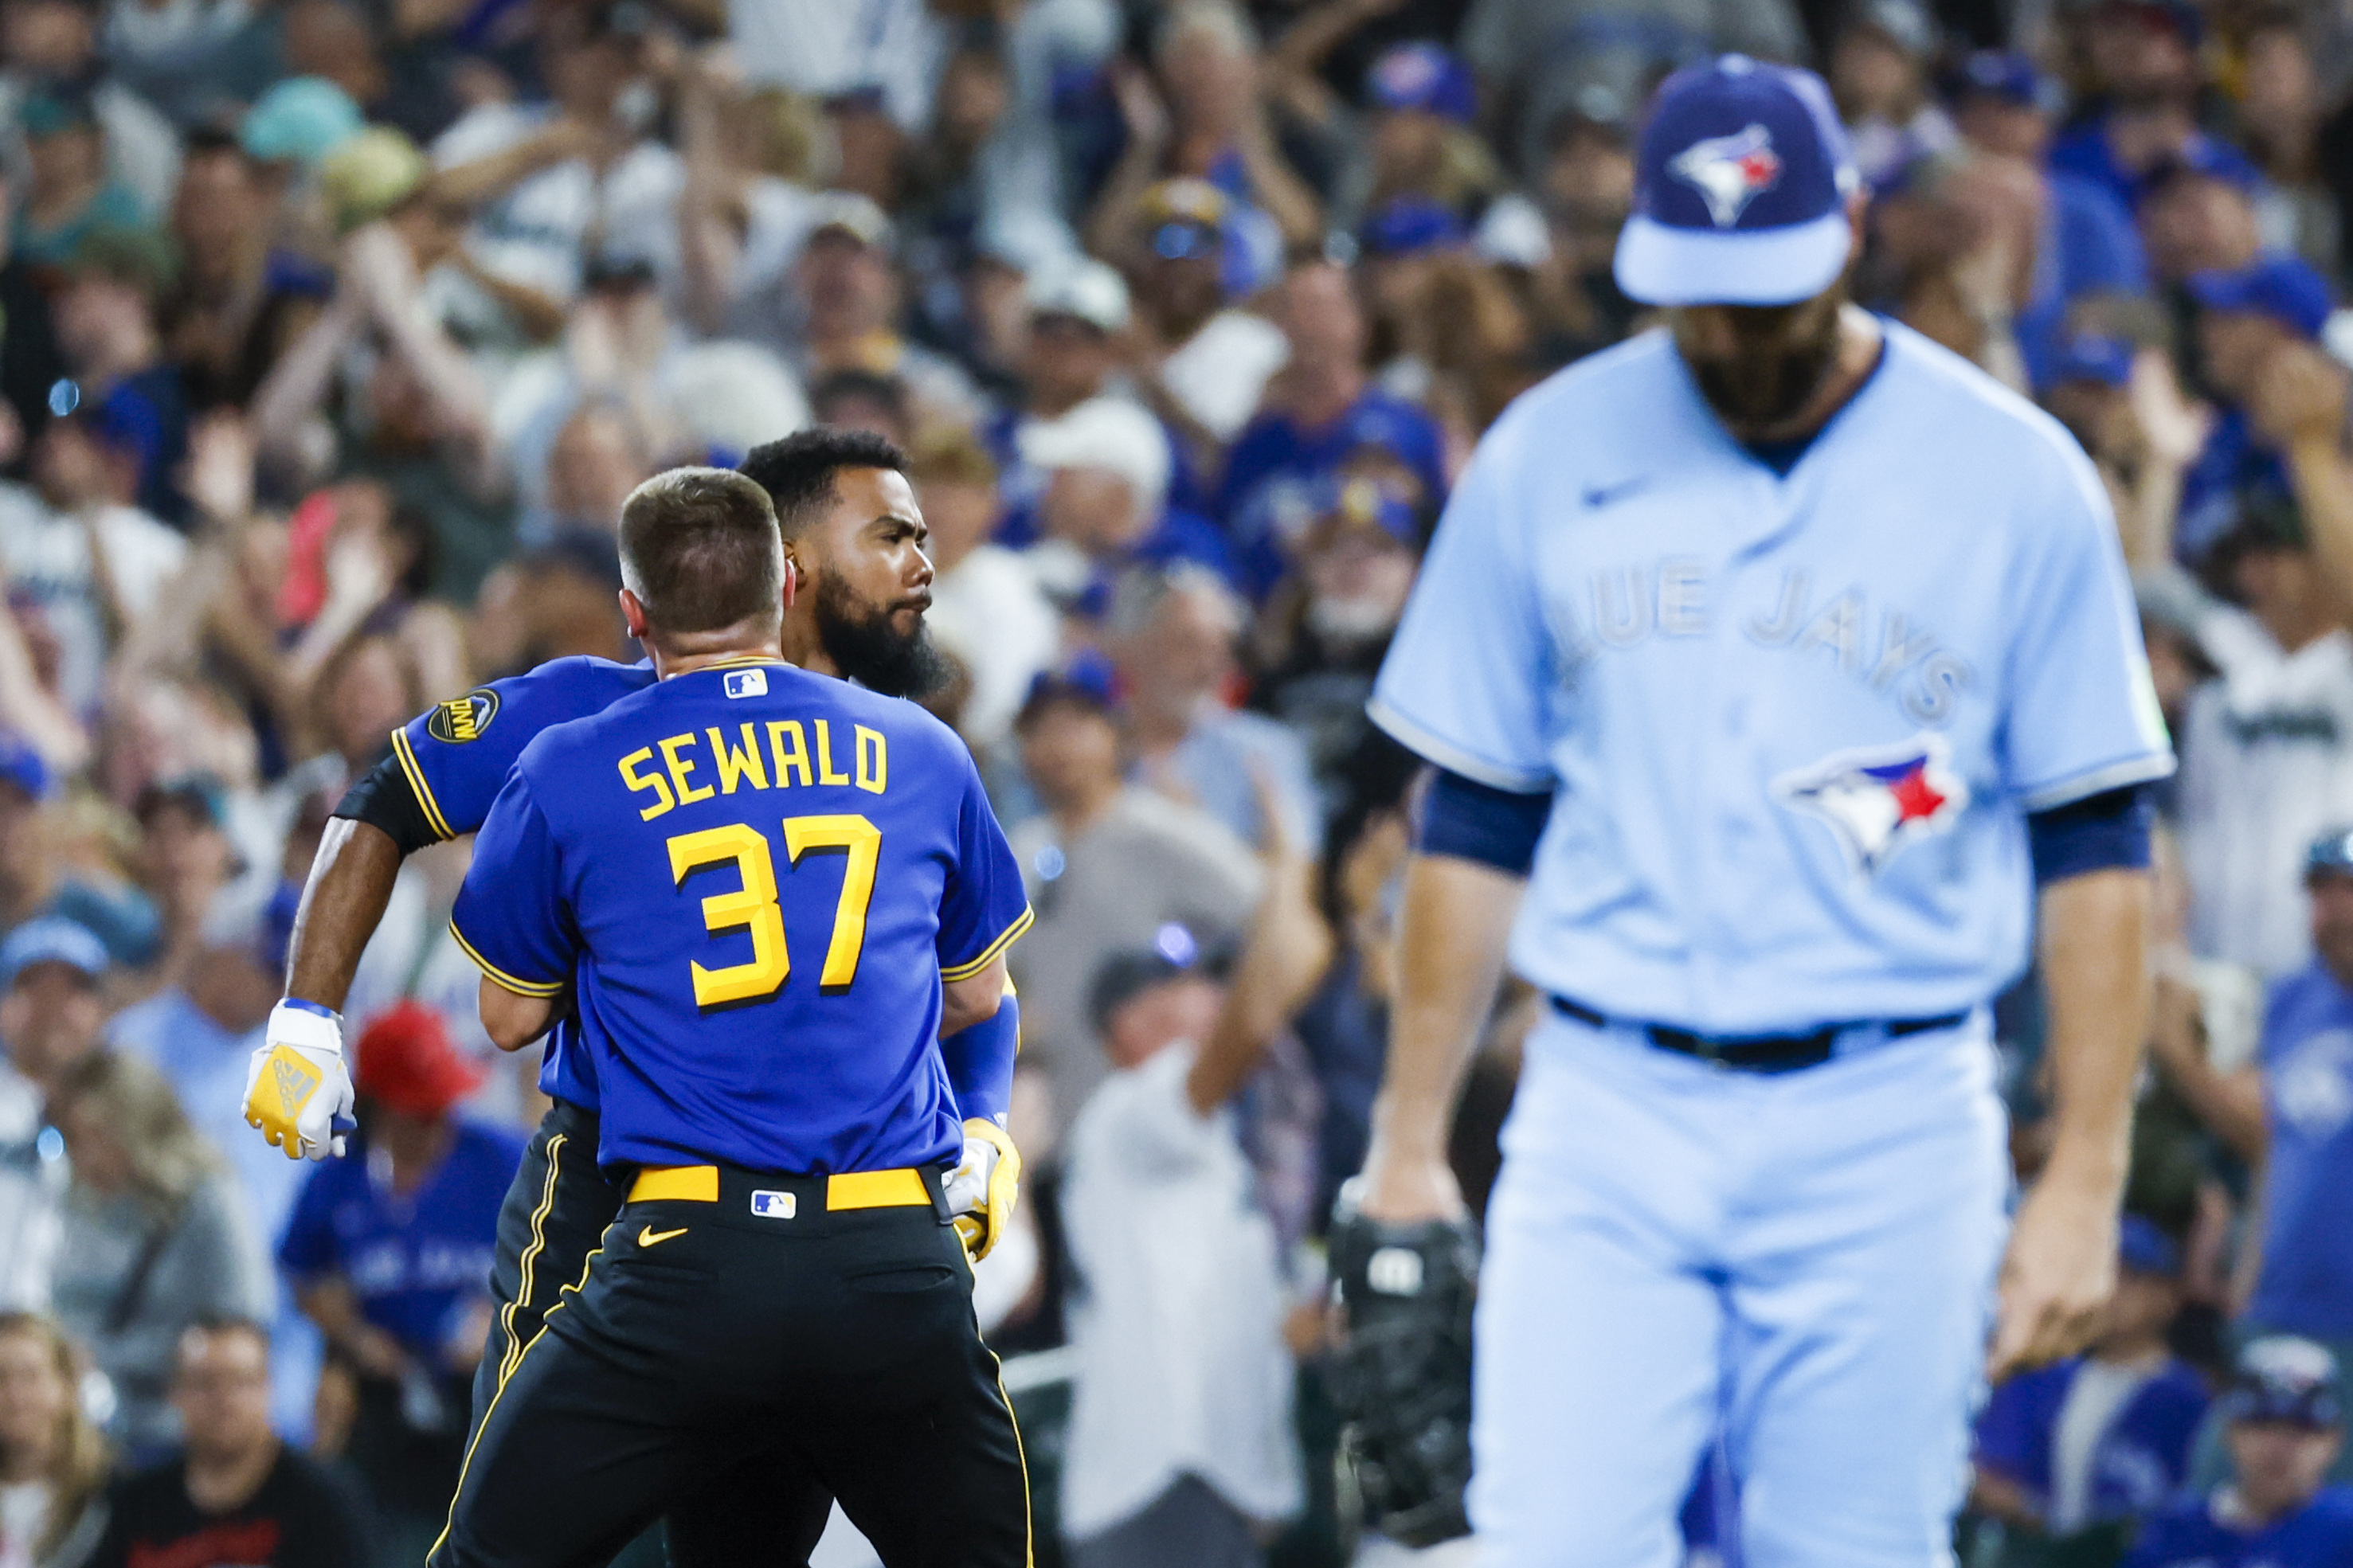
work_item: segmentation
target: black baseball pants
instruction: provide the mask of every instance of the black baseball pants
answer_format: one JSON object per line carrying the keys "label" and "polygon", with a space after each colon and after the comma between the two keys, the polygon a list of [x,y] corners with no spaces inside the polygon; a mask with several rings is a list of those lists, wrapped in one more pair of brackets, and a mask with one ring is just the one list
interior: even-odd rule
{"label": "black baseball pants", "polygon": [[584,1287],[565,1291],[490,1402],[461,1475],[448,1531],[428,1560],[431,1568],[597,1568],[654,1519],[669,1512],[674,1529],[733,1489],[813,1483],[832,1494],[891,1568],[1026,1568],[1030,1560],[1029,1502],[1018,1431],[971,1312],[969,1264],[937,1201],[938,1171],[922,1173],[930,1204],[830,1209],[824,1180],[720,1169],[712,1201],[657,1200],[625,1204],[588,1262]]}
{"label": "black baseball pants", "polygon": [[[561,1291],[584,1280],[587,1258],[622,1206],[624,1188],[607,1180],[597,1168],[598,1115],[558,1100],[541,1119],[501,1209],[491,1280],[495,1304],[491,1331],[474,1383],[470,1439]],[[665,1521],[670,1568],[804,1568],[830,1516],[832,1496],[813,1476],[769,1453],[717,1467],[702,1496]]]}

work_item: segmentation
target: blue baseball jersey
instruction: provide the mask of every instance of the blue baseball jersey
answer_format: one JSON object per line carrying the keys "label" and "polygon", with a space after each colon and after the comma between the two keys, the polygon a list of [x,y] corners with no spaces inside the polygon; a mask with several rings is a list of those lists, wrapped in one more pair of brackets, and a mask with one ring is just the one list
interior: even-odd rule
{"label": "blue baseball jersey", "polygon": [[920,707],[765,659],[705,668],[624,698],[596,716],[550,728],[526,747],[482,827],[451,926],[489,975],[521,994],[555,995],[571,986],[602,1088],[601,1161],[657,1165],[719,1160],[763,1170],[831,1173],[950,1161],[962,1148],[961,1120],[936,1041],[943,982],[978,974],[1029,925],[1019,870],[961,740]]}
{"label": "blue baseball jersey", "polygon": [[2025,966],[2031,907],[2025,815],[2168,773],[2173,765],[2108,505],[2094,469],[2060,425],[1954,355],[1891,322],[1876,370],[1785,474],[1726,434],[1663,331],[1646,334],[1564,371],[1514,402],[1484,438],[1449,504],[1369,704],[1374,720],[1419,754],[1484,784],[1555,798],[1510,946],[1514,968],[1536,984],[1610,1013],[1725,1035],[1812,1027],[1831,1020],[1933,1016],[1981,1004]]}
{"label": "blue baseball jersey", "polygon": [[2319,960],[2274,984],[2268,1002],[2262,1045],[2262,1067],[2271,1133],[2265,1161],[2262,1269],[2247,1316],[2268,1330],[2329,1339],[2353,1338],[2353,995]]}
{"label": "blue baseball jersey", "polygon": [[364,1133],[351,1157],[313,1165],[280,1243],[279,1262],[298,1281],[334,1276],[351,1285],[364,1320],[391,1334],[415,1354],[437,1362],[468,1328],[469,1308],[485,1299],[501,1203],[523,1152],[523,1142],[514,1132],[457,1118],[448,1151],[416,1193],[395,1194],[366,1156]]}
{"label": "blue baseball jersey", "polygon": [[[2188,1480],[2191,1449],[2210,1402],[2206,1386],[2195,1373],[2179,1362],[2170,1361],[2134,1389],[2098,1433],[2090,1456],[2085,1516],[2081,1520],[2052,1521],[2060,1530],[2142,1515],[2173,1500]],[[1976,1426],[1975,1450],[1977,1465],[2026,1488],[2049,1510],[2054,1502],[2057,1436],[2064,1409],[2088,1359],[2078,1356],[2015,1375],[1994,1390]]]}
{"label": "blue baseball jersey", "polygon": [[[434,830],[446,839],[479,831],[520,752],[543,729],[599,711],[619,698],[649,686],[656,679],[649,660],[628,666],[593,657],[559,658],[439,703],[393,733],[395,754]],[[550,1096],[594,1112],[600,1105],[592,1059],[578,1040],[576,1025],[567,1017],[552,1031],[544,1047],[539,1088]]]}
{"label": "blue baseball jersey", "polygon": [[2334,1486],[2323,1489],[2306,1506],[2266,1526],[2253,1529],[2218,1520],[2214,1502],[2203,1499],[2189,1500],[2147,1520],[2123,1568],[2353,1568],[2353,1488]]}

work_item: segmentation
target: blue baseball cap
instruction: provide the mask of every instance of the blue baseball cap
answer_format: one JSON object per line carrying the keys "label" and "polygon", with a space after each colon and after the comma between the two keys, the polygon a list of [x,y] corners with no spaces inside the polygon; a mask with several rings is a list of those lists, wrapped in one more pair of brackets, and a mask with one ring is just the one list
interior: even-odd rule
{"label": "blue baseball cap", "polygon": [[1957,99],[1992,98],[2021,107],[2046,108],[2042,77],[2029,56],[2014,51],[1982,49],[1968,54],[1955,73],[1950,93]]}
{"label": "blue baseball cap", "polygon": [[2308,846],[2305,860],[2305,876],[2307,881],[2316,875],[2329,873],[2353,877],[2353,827],[2336,827],[2321,835]]}
{"label": "blue baseball cap", "polygon": [[49,793],[53,779],[46,760],[24,737],[11,731],[0,730],[0,781],[15,785],[36,801],[46,799]]}
{"label": "blue baseball cap", "polygon": [[2073,382],[2088,382],[2113,388],[2125,387],[2129,380],[2136,354],[2132,346],[2118,339],[2101,334],[2080,334],[2064,342],[2052,365],[2049,380],[2052,384]]}
{"label": "blue baseball cap", "polygon": [[90,981],[98,979],[109,968],[109,956],[102,942],[82,924],[62,916],[43,916],[23,923],[0,942],[0,991],[13,986],[24,971],[42,963],[62,963]]}
{"label": "blue baseball cap", "polygon": [[1801,69],[1764,64],[1736,55],[1671,76],[1660,88],[1638,149],[1635,206],[1619,238],[1613,271],[1620,289],[1639,302],[1665,306],[1702,304],[1781,305],[1806,300],[1826,289],[1846,268],[1853,238],[1846,202],[1862,185],[1843,130],[1821,79]]}
{"label": "blue baseball cap", "polygon": [[1389,48],[1376,60],[1366,78],[1366,93],[1374,106],[1389,110],[1420,110],[1461,123],[1470,121],[1475,110],[1475,87],[1470,71],[1446,49],[1433,42],[1413,42]]}
{"label": "blue baseball cap", "polygon": [[2121,1216],[2119,1237],[2119,1262],[2124,1268],[2138,1273],[2173,1279],[2179,1275],[2182,1262],[2180,1249],[2174,1239],[2149,1219],[2135,1213]]}
{"label": "blue baseball cap", "polygon": [[2226,1421],[2283,1422],[2316,1428],[2336,1427],[2342,1420],[2337,1359],[2327,1348],[2309,1340],[2289,1335],[2272,1335],[2251,1342],[2239,1354],[2232,1384],[2217,1403]]}
{"label": "blue baseball cap", "polygon": [[2164,158],[2151,167],[2141,182],[2136,202],[2141,201],[2183,177],[2200,177],[2221,181],[2252,195],[2264,183],[2262,172],[2248,157],[2228,143],[2200,132],[2193,134],[2178,153]]}
{"label": "blue baseball cap", "polygon": [[1358,238],[1366,254],[1380,258],[1405,256],[1459,245],[1468,237],[1460,220],[1449,207],[1426,196],[1400,195],[1385,204],[1366,220]]}
{"label": "blue baseball cap", "polygon": [[2335,306],[2333,292],[2325,277],[2297,256],[2280,254],[2264,257],[2249,266],[2233,271],[2210,271],[2195,274],[2187,280],[2187,289],[2200,307],[2216,312],[2262,314],[2283,323],[2307,339],[2317,339]]}

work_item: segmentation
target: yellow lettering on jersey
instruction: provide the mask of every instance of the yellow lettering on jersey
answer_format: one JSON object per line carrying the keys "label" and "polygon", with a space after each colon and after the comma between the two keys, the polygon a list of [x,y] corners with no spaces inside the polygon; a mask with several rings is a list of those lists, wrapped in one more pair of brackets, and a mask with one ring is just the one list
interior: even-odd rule
{"label": "yellow lettering on jersey", "polygon": [[[774,764],[776,787],[786,787],[787,771],[797,773],[799,785],[806,788],[812,784],[812,774],[803,727],[797,720],[770,721],[766,728]],[[786,748],[785,738],[788,734],[791,742],[789,750]]]}
{"label": "yellow lettering on jersey", "polygon": [[620,760],[617,766],[623,779],[632,792],[654,791],[659,803],[640,810],[641,820],[649,820],[673,809],[676,804],[667,783],[658,774],[641,774],[637,771],[640,764],[651,762],[652,747],[642,747]]}
{"label": "yellow lettering on jersey", "polygon": [[766,771],[751,723],[745,722],[741,727],[744,746],[741,752],[733,751],[717,728],[706,730],[722,781],[721,789],[723,794],[734,794],[742,779],[748,777],[755,787],[764,790],[769,787]]}
{"label": "yellow lettering on jersey", "polygon": [[712,786],[691,786],[686,780],[696,768],[693,761],[680,756],[680,750],[696,744],[696,737],[690,732],[664,738],[658,744],[666,763],[670,780],[676,790],[679,805],[691,804],[712,797],[716,792]]}
{"label": "yellow lettering on jersey", "polygon": [[856,752],[855,758],[857,788],[878,795],[884,794],[887,783],[887,750],[884,736],[878,731],[861,725],[855,729]]}
{"label": "yellow lettering on jersey", "polygon": [[851,782],[849,774],[840,772],[835,764],[830,749],[829,721],[823,719],[815,720],[818,769],[818,783],[828,785],[847,784]]}

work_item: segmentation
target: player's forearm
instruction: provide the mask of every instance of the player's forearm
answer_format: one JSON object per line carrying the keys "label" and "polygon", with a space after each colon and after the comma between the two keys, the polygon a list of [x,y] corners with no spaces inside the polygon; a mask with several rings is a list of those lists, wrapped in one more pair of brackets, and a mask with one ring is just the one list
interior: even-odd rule
{"label": "player's forearm", "polygon": [[393,838],[379,827],[338,816],[327,823],[298,908],[289,949],[286,995],[342,1011],[361,957],[383,915],[404,858]]}
{"label": "player's forearm", "polygon": [[1373,1133],[1377,1152],[1405,1160],[1444,1159],[1454,1102],[1504,973],[1505,945],[1525,880],[1490,866],[1453,857],[1416,854],[1409,860],[1398,931],[1398,977],[1383,1088],[1375,1107]]}
{"label": "player's forearm", "polygon": [[943,1060],[960,1118],[991,1121],[1002,1127],[1008,1110],[1012,1079],[1019,1046],[1018,998],[1008,984],[995,1016],[942,1037],[940,1043]]}
{"label": "player's forearm", "polygon": [[2052,1174],[2121,1192],[2129,1153],[2133,1087],[2147,1030],[2150,992],[2146,956],[2148,876],[2137,868],[2109,868],[2051,882],[2041,890],[2040,924],[2057,1131],[2048,1171]]}

